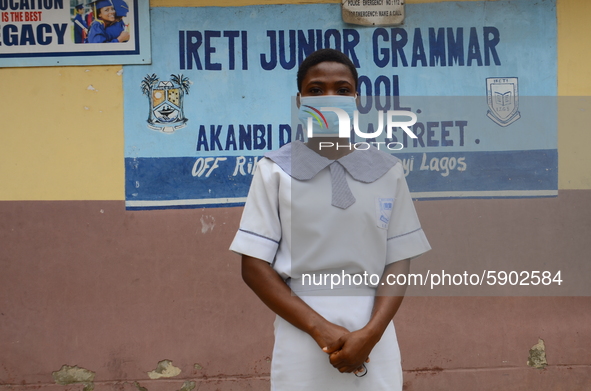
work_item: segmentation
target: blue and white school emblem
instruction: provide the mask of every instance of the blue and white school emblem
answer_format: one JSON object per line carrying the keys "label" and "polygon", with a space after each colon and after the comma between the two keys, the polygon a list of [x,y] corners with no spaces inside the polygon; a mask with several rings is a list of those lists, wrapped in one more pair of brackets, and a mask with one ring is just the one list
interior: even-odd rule
{"label": "blue and white school emblem", "polygon": [[391,212],[393,207],[394,199],[392,198],[376,198],[376,209],[377,225],[379,228],[386,229],[388,228]]}
{"label": "blue and white school emblem", "polygon": [[184,115],[183,110],[183,100],[184,94],[188,94],[191,83],[188,78],[181,75],[171,75],[171,81],[160,81],[156,74],[148,75],[142,80],[141,85],[142,92],[148,96],[150,106],[149,111],[148,124],[148,128],[166,133],[172,133],[176,130],[185,127],[188,120]]}
{"label": "blue and white school emblem", "polygon": [[519,103],[518,86],[518,77],[512,77],[510,78],[486,78],[488,109],[487,116],[496,123],[501,126],[506,127],[520,118],[520,114],[518,110]]}

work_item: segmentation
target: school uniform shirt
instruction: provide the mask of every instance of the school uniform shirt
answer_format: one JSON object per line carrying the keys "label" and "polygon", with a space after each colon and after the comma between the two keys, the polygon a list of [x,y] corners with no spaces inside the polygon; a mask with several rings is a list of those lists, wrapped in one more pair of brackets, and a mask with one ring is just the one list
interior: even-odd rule
{"label": "school uniform shirt", "polygon": [[[258,162],[242,217],[239,229],[231,246],[231,250],[269,262],[284,280],[301,278],[303,273],[320,273],[333,272],[382,274],[385,266],[393,262],[417,256],[431,249],[419,222],[404,175],[401,162],[396,158],[373,147],[367,150],[356,150],[335,161],[322,157],[299,141],[295,141],[274,152],[268,153]],[[349,206],[335,206],[349,190],[354,200]],[[341,181],[335,179],[339,174],[340,170]]]}
{"label": "school uniform shirt", "polygon": [[[230,247],[232,251],[258,258],[269,263],[301,299],[328,321],[353,331],[363,328],[370,319],[375,295],[375,286],[361,285],[334,287],[325,284],[306,284],[304,275],[348,274],[355,275],[366,273],[381,276],[386,265],[400,260],[416,257],[431,248],[420,226],[399,160],[374,148],[355,151],[335,161],[321,157],[298,140],[267,154],[258,163],[247,199],[239,229]],[[309,335],[277,316],[275,322],[275,342],[271,367],[271,390],[285,391],[316,390],[347,390],[402,391],[402,372],[400,355],[394,325],[390,324],[371,352],[366,376],[358,377],[351,373],[341,373],[330,364],[328,357]]]}

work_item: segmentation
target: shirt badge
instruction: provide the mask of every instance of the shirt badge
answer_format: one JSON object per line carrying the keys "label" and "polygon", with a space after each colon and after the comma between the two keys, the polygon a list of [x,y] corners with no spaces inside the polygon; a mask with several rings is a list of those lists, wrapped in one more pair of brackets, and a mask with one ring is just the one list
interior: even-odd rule
{"label": "shirt badge", "polygon": [[376,210],[377,226],[383,229],[387,229],[389,224],[391,212],[393,207],[394,199],[392,198],[376,198]]}

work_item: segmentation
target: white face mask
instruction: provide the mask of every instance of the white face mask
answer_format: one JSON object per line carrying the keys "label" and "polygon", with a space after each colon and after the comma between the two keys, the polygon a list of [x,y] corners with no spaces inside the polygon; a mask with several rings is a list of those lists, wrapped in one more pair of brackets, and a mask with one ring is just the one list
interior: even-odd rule
{"label": "white face mask", "polygon": [[[339,119],[337,114],[333,111],[328,110],[324,111],[320,109],[323,107],[332,107],[341,109],[345,111],[349,118],[349,124],[352,124],[354,112],[357,108],[355,96],[329,95],[319,96],[301,97],[298,115],[299,120],[304,124],[304,131],[307,131],[308,137],[339,137]],[[308,128],[310,121],[312,125],[312,135]]]}

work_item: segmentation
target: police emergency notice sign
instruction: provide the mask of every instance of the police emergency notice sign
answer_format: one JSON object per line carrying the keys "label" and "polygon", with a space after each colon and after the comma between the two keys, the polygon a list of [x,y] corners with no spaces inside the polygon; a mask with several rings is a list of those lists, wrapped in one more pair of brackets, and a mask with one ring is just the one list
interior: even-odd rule
{"label": "police emergency notice sign", "polygon": [[[420,199],[476,197],[536,197],[557,195],[556,34],[555,0],[541,0],[534,6],[527,0],[489,2],[437,3],[407,5],[405,26],[394,27],[361,27],[342,23],[339,4],[250,6],[246,7],[154,8],[152,15],[154,56],[151,66],[128,66],[124,67],[126,206],[131,209],[225,206],[243,204],[257,162],[266,151],[274,150],[293,139],[306,140],[305,130],[295,117],[296,73],[299,63],[311,52],[324,47],[338,48],[350,57],[359,71],[360,111],[373,115],[371,110],[387,108],[414,112],[418,120],[411,128],[417,138],[413,139],[397,127],[389,139],[385,132],[370,142],[400,158],[413,196]],[[385,146],[402,144],[403,148],[389,151]],[[364,123],[366,133],[376,125]],[[362,97],[381,96],[377,100]]]}
{"label": "police emergency notice sign", "polygon": [[[74,0],[0,0],[0,67],[84,65],[129,64],[149,64],[151,61],[149,25],[149,5],[147,1],[131,0],[105,0],[94,2]],[[110,6],[110,15],[105,11]]]}

